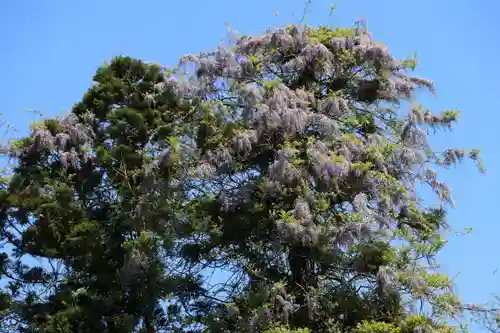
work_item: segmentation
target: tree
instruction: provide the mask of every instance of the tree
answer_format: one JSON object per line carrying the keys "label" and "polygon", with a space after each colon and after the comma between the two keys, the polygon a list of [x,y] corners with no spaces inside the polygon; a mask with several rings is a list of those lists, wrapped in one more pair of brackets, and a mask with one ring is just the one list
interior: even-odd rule
{"label": "tree", "polygon": [[[451,109],[436,115],[414,101],[414,92],[421,88],[434,89],[430,81],[408,74],[416,66],[416,60],[396,60],[384,45],[377,43],[360,23],[351,29],[293,25],[271,30],[260,36],[239,38],[233,46],[220,46],[215,52],[184,56],[177,68],[169,69],[127,57],[117,57],[97,71],[93,85],[67,117],[44,120],[32,126],[30,136],[13,142],[6,151],[15,161],[12,171],[3,181],[0,196],[2,239],[14,249],[2,257],[1,273],[10,279],[2,294],[2,316],[12,332],[334,332],[338,331],[371,332],[455,331],[443,320],[463,310],[447,276],[434,272],[434,256],[445,245],[446,205],[452,202],[449,188],[430,167],[448,167],[469,156],[482,169],[477,150],[450,149],[438,154],[425,142],[428,132],[452,127],[459,113]],[[416,190],[419,183],[432,187],[443,205],[424,207]],[[46,263],[32,266],[23,261],[24,255],[44,259]],[[419,303],[431,309],[425,313],[415,309]]]}

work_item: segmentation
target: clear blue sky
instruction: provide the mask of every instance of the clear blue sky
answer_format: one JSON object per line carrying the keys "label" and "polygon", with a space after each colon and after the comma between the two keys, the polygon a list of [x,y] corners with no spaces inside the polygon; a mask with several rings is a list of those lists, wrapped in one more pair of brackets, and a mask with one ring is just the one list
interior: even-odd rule
{"label": "clear blue sky", "polygon": [[[299,21],[305,0],[256,0],[250,1],[206,0],[89,0],[85,1],[51,0],[1,0],[0,5],[0,109],[6,118],[25,134],[34,115],[23,111],[35,108],[50,116],[69,109],[82,95],[89,86],[95,70],[102,62],[118,55],[128,55],[172,65],[181,55],[213,48],[226,37],[225,22],[229,21],[232,27],[245,33],[258,33],[270,26]],[[330,23],[349,26],[359,16],[365,17],[374,37],[386,43],[396,56],[406,56],[416,51],[421,62],[418,74],[434,79],[438,90],[437,97],[427,97],[422,101],[436,110],[453,108],[463,110],[462,121],[453,133],[440,136],[433,140],[438,147],[451,146],[477,147],[482,150],[488,173],[482,177],[469,165],[446,173],[445,177],[452,185],[457,206],[450,214],[450,222],[457,232],[471,226],[473,233],[464,237],[451,237],[449,245],[440,257],[443,269],[456,276],[458,291],[467,302],[481,302],[487,300],[490,292],[500,292],[499,276],[493,273],[500,265],[497,255],[500,251],[500,224],[497,217],[500,204],[496,196],[500,189],[499,149],[496,141],[500,132],[500,123],[497,100],[500,95],[499,66],[493,65],[500,53],[498,15],[500,3],[494,0],[465,1],[461,0],[422,0],[418,1],[374,0],[340,0]],[[311,24],[328,23],[329,1],[313,0],[306,21]],[[280,13],[277,18],[273,14],[276,10]]]}

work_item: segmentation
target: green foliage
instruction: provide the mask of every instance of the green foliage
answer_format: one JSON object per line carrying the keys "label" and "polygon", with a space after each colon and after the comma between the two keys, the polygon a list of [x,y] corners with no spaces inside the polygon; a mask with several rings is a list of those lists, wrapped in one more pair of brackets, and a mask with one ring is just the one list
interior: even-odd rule
{"label": "green foliage", "polygon": [[298,329],[292,330],[288,328],[280,327],[276,328],[272,328],[265,331],[264,333],[308,333],[312,332],[310,330],[306,328],[302,329]]}

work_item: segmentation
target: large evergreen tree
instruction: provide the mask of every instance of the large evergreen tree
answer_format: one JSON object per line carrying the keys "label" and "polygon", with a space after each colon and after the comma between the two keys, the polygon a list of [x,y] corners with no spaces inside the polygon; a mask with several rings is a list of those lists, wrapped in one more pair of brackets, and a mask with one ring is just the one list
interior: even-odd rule
{"label": "large evergreen tree", "polygon": [[[409,74],[416,64],[415,60],[397,60],[362,27],[330,29],[294,25],[271,30],[260,36],[238,38],[236,45],[220,46],[215,52],[184,56],[178,67],[169,70],[135,59],[120,56],[98,70],[91,88],[67,117],[47,119],[33,125],[29,136],[12,142],[6,151],[15,161],[12,170],[3,180],[0,194],[1,238],[9,247],[0,259],[0,276],[8,281],[0,297],[0,315],[8,332],[306,332],[409,333],[419,328],[420,332],[454,332],[443,319],[458,314],[463,309],[447,277],[434,271],[434,256],[444,246],[446,205],[452,202],[449,190],[433,169],[452,165],[468,156],[480,164],[477,151],[450,149],[437,154],[426,142],[427,133],[451,127],[459,113],[453,110],[434,113],[415,102],[414,93],[421,88],[433,90],[432,82]],[[420,184],[431,187],[443,204],[435,207],[424,206],[417,192]]]}

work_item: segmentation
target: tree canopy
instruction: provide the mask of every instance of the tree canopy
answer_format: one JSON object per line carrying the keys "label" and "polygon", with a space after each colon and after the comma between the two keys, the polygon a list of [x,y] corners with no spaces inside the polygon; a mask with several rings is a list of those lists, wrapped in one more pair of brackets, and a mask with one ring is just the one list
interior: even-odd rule
{"label": "tree canopy", "polygon": [[[433,82],[410,74],[417,64],[415,59],[398,60],[360,24],[349,29],[292,25],[270,30],[259,36],[240,36],[234,44],[220,46],[213,52],[184,56],[174,69],[127,57],[116,57],[96,72],[92,86],[66,117],[47,118],[32,125],[30,136],[12,141],[4,151],[13,161],[11,171],[2,179],[0,194],[0,238],[6,246],[0,258],[0,277],[6,281],[0,295],[0,314],[5,332],[269,332],[340,332],[369,333],[454,332],[458,329],[445,321],[464,310],[448,277],[436,271],[435,256],[446,243],[446,208],[453,201],[448,186],[439,179],[437,171],[470,157],[482,169],[477,150],[468,151],[452,148],[436,153],[425,139],[436,130],[449,129],[458,119],[458,110],[434,112],[416,102],[415,94],[422,89],[434,91]],[[432,188],[441,204],[426,207],[419,194],[421,186]]]}

